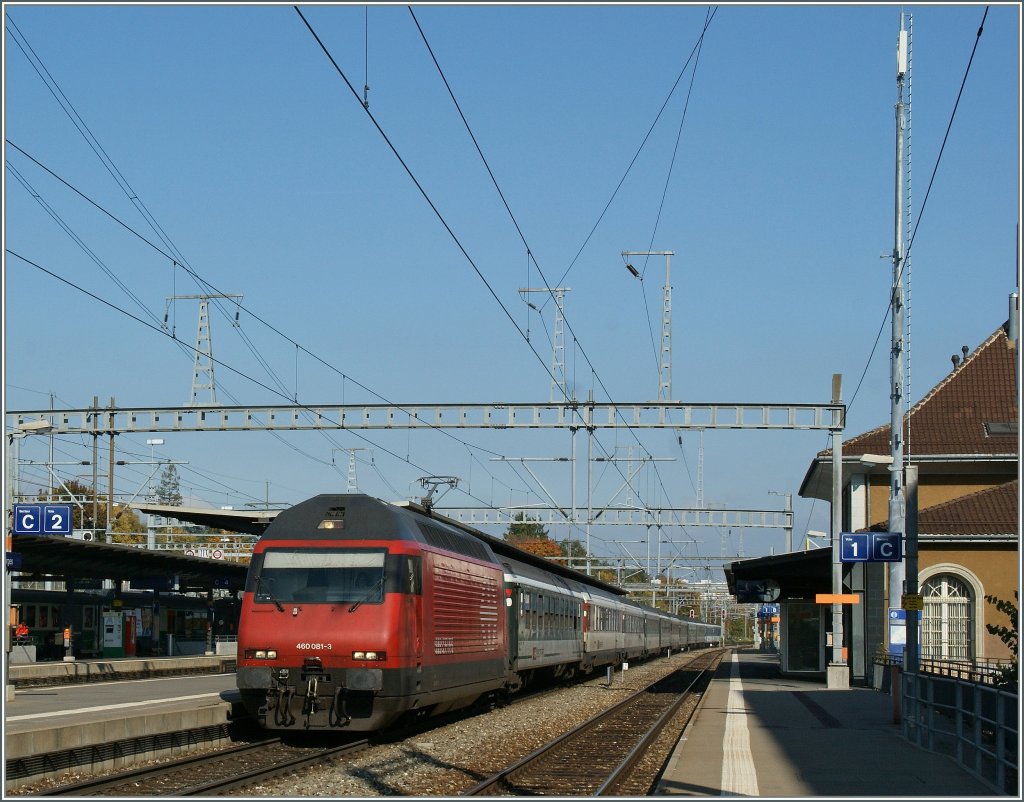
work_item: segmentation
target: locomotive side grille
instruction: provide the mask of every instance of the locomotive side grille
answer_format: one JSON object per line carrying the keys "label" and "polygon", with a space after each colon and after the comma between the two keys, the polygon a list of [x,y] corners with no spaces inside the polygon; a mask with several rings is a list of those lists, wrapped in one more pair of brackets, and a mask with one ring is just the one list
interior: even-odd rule
{"label": "locomotive side grille", "polygon": [[450,566],[437,566],[434,578],[434,619],[435,633],[434,648],[435,654],[463,654],[496,651],[499,646],[498,608],[498,583],[494,577],[478,576]]}
{"label": "locomotive side grille", "polygon": [[427,543],[433,546],[464,555],[479,560],[490,562],[493,560],[485,547],[481,542],[467,536],[463,536],[432,523],[419,521],[418,525]]}

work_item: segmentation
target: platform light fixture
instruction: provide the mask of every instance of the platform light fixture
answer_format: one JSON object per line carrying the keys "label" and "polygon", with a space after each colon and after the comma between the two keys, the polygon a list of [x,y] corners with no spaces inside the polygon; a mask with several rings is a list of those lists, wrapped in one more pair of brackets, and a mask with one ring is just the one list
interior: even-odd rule
{"label": "platform light fixture", "polygon": [[891,466],[895,459],[890,455],[881,455],[866,453],[859,456],[859,460],[860,464],[869,469],[879,466]]}

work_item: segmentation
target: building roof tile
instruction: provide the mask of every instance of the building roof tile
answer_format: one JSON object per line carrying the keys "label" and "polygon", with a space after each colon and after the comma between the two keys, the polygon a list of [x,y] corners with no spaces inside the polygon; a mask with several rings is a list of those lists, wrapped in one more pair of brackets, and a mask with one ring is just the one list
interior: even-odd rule
{"label": "building roof tile", "polygon": [[[918,535],[949,535],[953,536],[972,535],[978,536],[1019,534],[1020,529],[1019,508],[1019,480],[1013,480],[999,486],[988,488],[920,510],[918,517]],[[871,528],[883,531],[887,525],[884,521]]]}
{"label": "building roof tile", "polygon": [[[1008,338],[1005,325],[994,333],[904,415],[904,441],[907,452],[917,455],[1016,455],[1018,451],[1018,428],[1019,410],[1015,389],[1015,350]],[[871,453],[888,454],[890,425],[886,424],[851,438],[843,443],[844,456]],[[819,455],[831,454],[830,448]]]}

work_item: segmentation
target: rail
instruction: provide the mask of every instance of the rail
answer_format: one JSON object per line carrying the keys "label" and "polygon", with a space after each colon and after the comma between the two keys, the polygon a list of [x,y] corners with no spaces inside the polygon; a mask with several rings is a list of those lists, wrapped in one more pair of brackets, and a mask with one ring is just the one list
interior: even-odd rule
{"label": "rail", "polygon": [[900,687],[902,698],[902,733],[909,741],[930,751],[949,754],[969,772],[1002,793],[1017,794],[1019,763],[1019,706],[1017,690],[933,673],[902,673]]}
{"label": "rail", "polygon": [[697,657],[693,662],[630,696],[537,749],[521,759],[464,791],[461,796],[544,795],[561,795],[566,794],[600,796],[621,795],[630,783],[649,787],[650,781],[630,776],[641,759],[646,756],[659,735],[687,702],[703,692],[723,652],[716,650]]}

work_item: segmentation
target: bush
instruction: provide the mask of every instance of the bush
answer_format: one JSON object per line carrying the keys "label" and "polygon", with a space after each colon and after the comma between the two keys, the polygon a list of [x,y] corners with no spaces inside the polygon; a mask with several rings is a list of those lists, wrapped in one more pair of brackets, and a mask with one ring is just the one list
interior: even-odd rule
{"label": "bush", "polygon": [[1009,619],[1010,625],[994,624],[986,624],[986,630],[990,633],[998,636],[1003,643],[1007,645],[1013,655],[1013,659],[1011,664],[1002,668],[997,679],[997,684],[1016,688],[1018,684],[1018,646],[1019,642],[1018,627],[1018,609],[1019,595],[1018,591],[1014,591],[1014,601],[1004,600],[992,595],[986,595],[985,599],[988,603],[993,604],[998,611],[1006,614]]}

